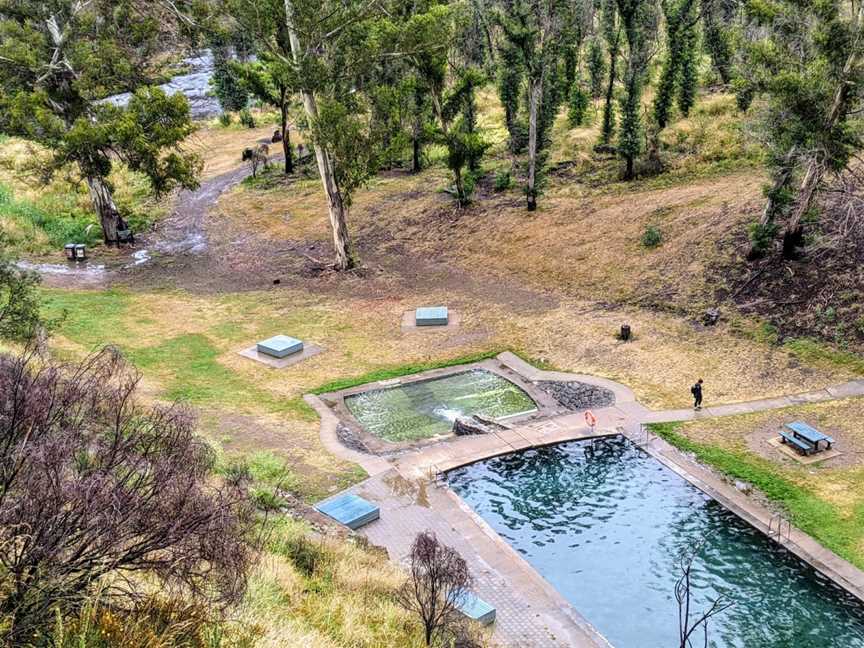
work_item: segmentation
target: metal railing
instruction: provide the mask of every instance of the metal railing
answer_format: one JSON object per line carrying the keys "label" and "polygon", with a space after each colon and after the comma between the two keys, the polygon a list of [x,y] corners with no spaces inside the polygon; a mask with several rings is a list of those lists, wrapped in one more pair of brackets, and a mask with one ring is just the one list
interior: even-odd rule
{"label": "metal railing", "polygon": [[788,542],[791,538],[791,521],[780,513],[774,513],[769,521],[768,530],[768,536],[777,540],[777,542],[782,543],[784,539],[784,527],[785,529],[785,538]]}
{"label": "metal railing", "polygon": [[446,482],[445,475],[439,468],[437,464],[429,464],[426,469],[426,478],[427,482],[436,486],[439,486]]}
{"label": "metal railing", "polygon": [[639,432],[636,439],[634,439],[638,445],[646,445],[650,443],[656,436],[651,431],[650,424],[640,423],[640,427]]}

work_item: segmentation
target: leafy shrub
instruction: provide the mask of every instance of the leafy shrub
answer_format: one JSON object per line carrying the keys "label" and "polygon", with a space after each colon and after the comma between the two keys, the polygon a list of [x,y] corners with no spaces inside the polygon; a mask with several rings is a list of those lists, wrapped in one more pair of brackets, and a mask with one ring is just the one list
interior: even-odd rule
{"label": "leafy shrub", "polygon": [[647,248],[653,248],[659,246],[662,241],[662,234],[659,229],[652,225],[646,226],[646,228],[641,238],[642,245]]}
{"label": "leafy shrub", "polygon": [[518,154],[523,152],[527,146],[529,137],[529,124],[523,119],[519,119],[514,122],[510,143],[510,151],[515,154]]}
{"label": "leafy shrub", "polygon": [[232,115],[228,112],[223,112],[218,116],[218,121],[219,125],[223,127],[227,127],[231,125],[232,121]]}
{"label": "leafy shrub", "polygon": [[[142,406],[135,399],[139,377],[114,349],[109,348],[74,365],[47,364],[27,351],[21,356],[0,355],[0,393],[10,396],[0,403],[0,433],[6,442],[0,458],[9,471],[0,510],[0,521],[7,538],[0,546],[5,592],[13,592],[2,600],[2,610],[10,622],[0,629],[7,644],[21,645],[50,631],[50,621],[60,615],[74,616],[91,600],[99,583],[110,580],[112,587],[98,593],[106,605],[129,610],[153,584],[188,593],[197,604],[222,607],[242,599],[253,554],[251,531],[255,521],[243,484],[214,484],[210,478],[215,455],[195,432],[194,415],[182,407]],[[130,574],[141,575],[133,579],[121,577]]]}
{"label": "leafy shrub", "polygon": [[500,172],[496,174],[494,187],[495,191],[505,191],[511,187],[512,183],[512,179],[510,171],[505,171]]}
{"label": "leafy shrub", "polygon": [[774,325],[768,322],[763,322],[756,330],[754,333],[754,338],[760,342],[770,344],[777,344],[780,338],[780,333],[778,328]]}
{"label": "leafy shrub", "polygon": [[286,506],[287,502],[273,490],[263,488],[258,489],[253,489],[252,494],[253,501],[258,509],[265,512],[273,512],[282,510]]}
{"label": "leafy shrub", "polygon": [[570,92],[568,114],[568,123],[571,128],[582,126],[590,100],[588,92],[583,88],[581,83],[577,81],[573,85]]}
{"label": "leafy shrub", "polygon": [[273,553],[287,558],[304,576],[309,577],[321,572],[323,567],[331,562],[332,558],[324,545],[312,542],[307,535],[307,529],[289,521],[279,520],[273,525],[268,543],[268,549]]}
{"label": "leafy shrub", "polygon": [[244,126],[251,129],[255,128],[256,126],[254,119],[251,113],[248,109],[242,109],[239,114],[239,122]]}
{"label": "leafy shrub", "polygon": [[[37,274],[20,269],[0,254],[0,338],[22,342],[29,341],[48,325],[41,316],[41,305],[37,288],[40,279]],[[0,251],[3,247],[4,237],[0,231]]]}
{"label": "leafy shrub", "polygon": [[748,232],[754,252],[761,254],[765,253],[770,247],[778,231],[778,226],[774,223],[762,224],[758,223],[751,223],[748,228]]}

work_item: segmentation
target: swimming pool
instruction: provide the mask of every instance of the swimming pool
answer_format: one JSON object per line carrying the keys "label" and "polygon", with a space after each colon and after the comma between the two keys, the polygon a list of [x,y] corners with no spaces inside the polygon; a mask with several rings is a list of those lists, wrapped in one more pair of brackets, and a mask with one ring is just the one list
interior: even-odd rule
{"label": "swimming pool", "polygon": [[857,600],[622,437],[596,442],[575,442],[502,456],[451,471],[448,484],[617,648],[672,648],[678,645],[678,609],[674,594],[680,555],[704,539],[701,554],[694,563],[694,610],[701,610],[708,600],[722,594],[735,605],[713,619],[709,628],[710,646],[718,648],[864,648],[864,610]]}
{"label": "swimming pool", "polygon": [[452,428],[453,421],[459,416],[479,415],[491,419],[502,418],[536,411],[537,406],[528,394],[518,386],[493,372],[481,369],[474,369],[442,377],[381,389],[376,389],[345,397],[345,403],[349,411],[367,431],[387,441],[393,442],[424,439],[448,433]]}

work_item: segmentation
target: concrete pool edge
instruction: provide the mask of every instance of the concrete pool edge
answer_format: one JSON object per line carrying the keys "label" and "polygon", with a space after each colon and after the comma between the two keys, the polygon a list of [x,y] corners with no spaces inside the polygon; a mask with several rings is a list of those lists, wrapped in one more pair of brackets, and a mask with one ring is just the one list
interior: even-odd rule
{"label": "concrete pool edge", "polygon": [[502,554],[535,577],[538,585],[553,600],[557,600],[560,605],[560,612],[566,616],[585,637],[590,646],[598,648],[614,648],[598,629],[591,624],[562,594],[478,514],[461,498],[448,485],[444,485],[441,489],[445,497],[450,498],[454,505],[470,518],[495,545]]}
{"label": "concrete pool edge", "polygon": [[725,478],[708,467],[694,461],[659,437],[654,436],[646,443],[640,426],[628,429],[622,426],[613,431],[609,430],[596,432],[584,427],[580,430],[573,430],[565,438],[549,439],[510,450],[501,447],[479,458],[479,454],[459,456],[449,463],[441,462],[435,465],[440,474],[471,464],[516,452],[548,446],[612,436],[623,436],[651,457],[776,543],[783,547],[864,604],[864,571],[825,547],[811,536],[790,523],[788,534],[771,534],[769,528],[776,516],[776,512],[761,504],[728,483]]}
{"label": "concrete pool edge", "polygon": [[496,621],[491,628],[497,645],[525,648],[612,648],[611,644],[530,565],[468,508],[446,485],[406,479],[394,469],[371,478],[347,490],[379,504],[381,518],[358,530],[371,544],[385,548],[391,561],[405,565],[414,538],[420,531],[432,531],[443,543],[456,549],[469,565],[474,581],[472,591],[497,609]]}

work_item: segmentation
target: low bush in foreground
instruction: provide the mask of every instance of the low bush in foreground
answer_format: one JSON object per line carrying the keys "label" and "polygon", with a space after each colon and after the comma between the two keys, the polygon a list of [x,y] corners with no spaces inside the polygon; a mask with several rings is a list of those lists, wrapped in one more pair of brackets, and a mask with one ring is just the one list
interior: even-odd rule
{"label": "low bush in foreground", "polygon": [[154,588],[181,594],[194,604],[218,611],[242,599],[253,557],[254,513],[241,482],[212,483],[215,454],[195,433],[195,420],[188,410],[174,406],[141,406],[135,398],[139,377],[115,350],[107,349],[77,364],[59,365],[30,351],[18,356],[0,355],[0,622],[0,636],[9,645],[41,644],[49,640],[54,623],[77,618],[98,598],[100,610],[131,610]]}

